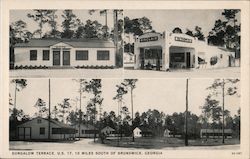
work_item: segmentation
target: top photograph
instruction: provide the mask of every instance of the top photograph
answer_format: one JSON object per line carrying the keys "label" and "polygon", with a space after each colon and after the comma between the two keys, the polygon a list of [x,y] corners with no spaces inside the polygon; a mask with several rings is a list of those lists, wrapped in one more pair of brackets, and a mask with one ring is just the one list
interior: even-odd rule
{"label": "top photograph", "polygon": [[137,77],[193,77],[197,78],[232,77],[240,77],[240,60],[241,18],[240,20],[241,11],[236,9],[219,9],[201,10],[197,9],[193,10],[185,9],[179,10],[124,10],[124,73],[128,78]]}
{"label": "top photograph", "polygon": [[76,78],[80,77],[89,78],[118,78],[122,77],[123,65],[123,47],[122,43],[123,23],[123,10],[35,10],[10,10],[9,30],[10,46],[10,77],[29,77],[40,78],[61,77]]}
{"label": "top photograph", "polygon": [[241,31],[241,10],[237,9],[222,9],[190,10],[186,9],[178,10],[120,10],[116,9],[90,10],[10,10],[9,28],[10,50],[9,60],[10,78],[17,78],[27,77],[36,78],[64,78],[162,78],[167,78],[190,77],[194,78],[235,77],[240,77],[240,64],[241,51],[240,47]]}

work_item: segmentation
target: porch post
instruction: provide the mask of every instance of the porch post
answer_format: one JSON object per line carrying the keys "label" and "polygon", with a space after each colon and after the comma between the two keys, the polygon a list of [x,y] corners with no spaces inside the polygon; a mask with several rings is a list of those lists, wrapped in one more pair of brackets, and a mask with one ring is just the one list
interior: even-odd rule
{"label": "porch post", "polygon": [[135,61],[134,68],[135,69],[139,69],[140,67],[140,48],[138,47],[137,46],[134,50]]}
{"label": "porch post", "polygon": [[166,47],[162,47],[162,70],[164,71],[168,71],[169,69],[169,46],[167,45],[164,46]]}

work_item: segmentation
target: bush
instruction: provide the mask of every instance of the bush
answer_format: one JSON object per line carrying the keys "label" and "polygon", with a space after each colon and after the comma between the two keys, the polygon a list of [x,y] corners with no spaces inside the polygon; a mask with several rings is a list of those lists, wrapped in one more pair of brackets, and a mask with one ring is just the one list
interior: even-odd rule
{"label": "bush", "polygon": [[214,56],[210,58],[210,65],[215,65],[218,61],[218,57],[216,56]]}

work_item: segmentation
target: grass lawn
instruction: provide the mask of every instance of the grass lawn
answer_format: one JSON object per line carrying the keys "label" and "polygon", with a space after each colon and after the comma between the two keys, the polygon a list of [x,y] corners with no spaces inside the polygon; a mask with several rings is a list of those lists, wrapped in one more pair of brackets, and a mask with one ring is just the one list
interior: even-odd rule
{"label": "grass lawn", "polygon": [[[181,147],[185,146],[184,139],[174,138],[170,138],[166,139],[162,138],[153,138],[147,137],[135,138],[135,142],[132,142],[132,138],[124,137],[118,142],[117,138],[109,138],[104,141],[104,144],[111,146],[118,147],[116,146],[123,147],[138,148],[149,149],[153,149],[151,148],[157,149],[161,149],[167,147]],[[209,139],[206,141],[202,139],[189,139],[189,145],[192,146],[218,146],[222,145],[222,139]],[[228,145],[240,144],[240,141],[237,139],[225,139],[225,143],[224,145]]]}

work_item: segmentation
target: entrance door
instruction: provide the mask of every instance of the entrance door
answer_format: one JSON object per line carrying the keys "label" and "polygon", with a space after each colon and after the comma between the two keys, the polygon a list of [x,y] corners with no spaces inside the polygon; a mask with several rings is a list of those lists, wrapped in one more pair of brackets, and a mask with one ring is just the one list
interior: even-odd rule
{"label": "entrance door", "polygon": [[60,66],[60,51],[53,51],[53,65],[56,66]]}
{"label": "entrance door", "polygon": [[186,55],[186,68],[190,68],[190,52],[187,52]]}
{"label": "entrance door", "polygon": [[70,51],[63,51],[63,65],[67,65],[65,66],[70,65]]}

